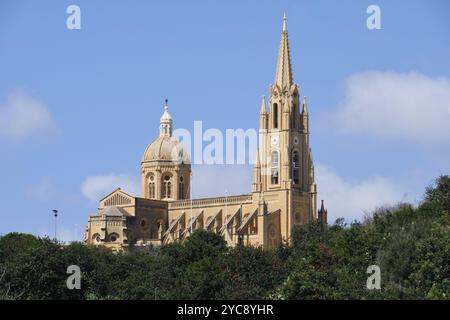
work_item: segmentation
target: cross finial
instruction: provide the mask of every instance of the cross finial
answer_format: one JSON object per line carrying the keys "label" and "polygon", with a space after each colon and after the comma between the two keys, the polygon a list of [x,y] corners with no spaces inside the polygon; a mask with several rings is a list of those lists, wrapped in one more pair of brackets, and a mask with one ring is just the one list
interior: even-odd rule
{"label": "cross finial", "polygon": [[286,21],[287,19],[286,20],[286,15],[284,12],[283,21],[283,27],[282,31],[287,31]]}

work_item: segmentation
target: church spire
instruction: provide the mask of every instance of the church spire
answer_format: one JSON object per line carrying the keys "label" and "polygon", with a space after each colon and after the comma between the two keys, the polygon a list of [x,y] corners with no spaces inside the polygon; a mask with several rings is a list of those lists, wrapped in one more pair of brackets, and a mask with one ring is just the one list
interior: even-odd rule
{"label": "church spire", "polygon": [[307,101],[306,96],[303,97],[302,109],[302,113],[303,115],[307,115],[308,114]]}
{"label": "church spire", "polygon": [[255,163],[255,167],[260,168],[261,166],[260,161],[259,148],[257,148],[256,153]]}
{"label": "church spire", "polygon": [[267,109],[266,105],[265,96],[263,96],[262,99],[261,107],[260,112],[260,114],[265,114],[267,113]]}
{"label": "church spire", "polygon": [[253,171],[253,177],[252,192],[260,192],[262,188],[261,173],[261,167],[260,160],[259,147],[256,151],[256,156],[255,163]]}
{"label": "church spire", "polygon": [[283,26],[282,30],[280,46],[278,54],[278,58],[276,71],[275,84],[282,88],[286,86],[289,87],[293,84],[293,79],[291,62],[289,46],[286,19],[286,15],[284,15],[283,20]]}
{"label": "church spire", "polygon": [[324,200],[321,200],[321,207],[319,211],[318,212],[318,217],[319,221],[321,221],[325,226],[327,223],[327,209],[325,209],[324,204]]}

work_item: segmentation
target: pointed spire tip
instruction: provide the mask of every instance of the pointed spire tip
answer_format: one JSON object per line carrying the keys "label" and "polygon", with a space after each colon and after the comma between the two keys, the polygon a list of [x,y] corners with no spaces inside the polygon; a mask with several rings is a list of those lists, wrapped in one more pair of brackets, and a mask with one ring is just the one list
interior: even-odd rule
{"label": "pointed spire tip", "polygon": [[281,88],[287,87],[289,89],[293,83],[293,79],[291,61],[289,49],[288,36],[286,18],[284,14],[283,21],[283,30],[281,34],[281,38],[280,45],[278,53],[278,57],[277,64],[275,80],[275,85],[277,85]]}
{"label": "pointed spire tip", "polygon": [[302,108],[302,112],[303,114],[307,114],[308,113],[307,100],[306,96],[304,96],[303,99]]}
{"label": "pointed spire tip", "polygon": [[261,106],[260,113],[263,114],[267,112],[266,101],[264,94],[262,97],[262,101]]}

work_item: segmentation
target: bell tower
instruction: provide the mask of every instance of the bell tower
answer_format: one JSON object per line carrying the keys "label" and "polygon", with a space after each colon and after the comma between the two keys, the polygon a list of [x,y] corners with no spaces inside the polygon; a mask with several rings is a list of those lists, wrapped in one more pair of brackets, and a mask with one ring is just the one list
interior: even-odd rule
{"label": "bell tower", "polygon": [[300,87],[294,81],[288,35],[286,15],[283,20],[280,44],[278,54],[274,84],[270,85],[268,102],[263,96],[260,112],[259,150],[254,172],[253,192],[261,192],[267,195],[272,194],[272,198],[278,198],[280,203],[286,203],[286,208],[281,214],[282,238],[289,238],[292,225],[306,223],[316,217],[316,186],[314,180],[314,169],[309,142],[309,118],[306,97],[300,98]]}
{"label": "bell tower", "polygon": [[[294,188],[305,190],[310,181],[307,181],[309,164],[308,157],[308,118],[307,111],[300,113],[300,106],[299,86],[294,83],[287,28],[286,16],[284,16],[274,84],[270,85],[269,92],[268,109],[263,97],[260,114],[260,147],[263,178],[263,190],[288,189]],[[306,100],[304,99],[302,110],[306,110]]]}

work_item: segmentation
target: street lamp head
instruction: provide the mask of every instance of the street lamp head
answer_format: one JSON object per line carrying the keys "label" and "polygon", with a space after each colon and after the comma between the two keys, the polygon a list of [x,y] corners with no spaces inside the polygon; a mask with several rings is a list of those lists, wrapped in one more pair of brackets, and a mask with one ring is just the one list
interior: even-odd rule
{"label": "street lamp head", "polygon": [[55,209],[51,210],[53,211],[55,218],[57,216],[58,212],[59,211]]}

